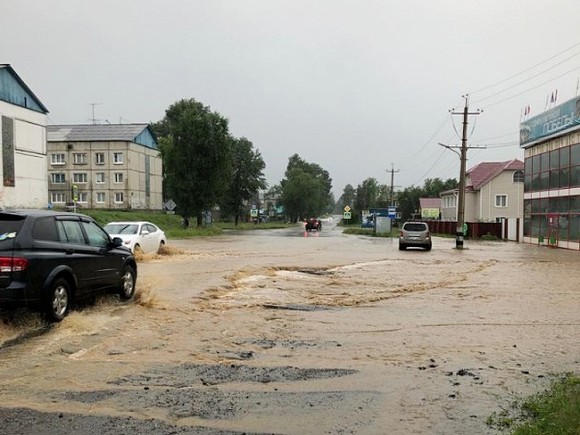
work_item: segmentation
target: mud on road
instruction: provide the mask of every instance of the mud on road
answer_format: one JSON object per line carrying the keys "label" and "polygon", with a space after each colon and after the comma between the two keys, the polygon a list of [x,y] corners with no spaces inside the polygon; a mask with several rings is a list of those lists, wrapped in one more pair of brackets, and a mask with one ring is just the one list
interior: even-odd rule
{"label": "mud on road", "polygon": [[303,233],[300,229],[231,234],[214,238],[171,241],[172,255],[144,257],[139,264],[138,295],[135,303],[123,304],[111,296],[79,309],[59,324],[49,328],[31,313],[3,314],[0,318],[0,401],[1,433],[73,434],[171,433],[232,433],[491,434],[497,432],[486,425],[487,416],[508,406],[515,397],[540,391],[548,385],[552,373],[580,372],[580,302],[578,253],[504,242],[466,242],[466,251],[455,251],[453,239],[435,239],[432,252],[415,250],[399,251],[394,241],[345,235],[327,224],[321,233]]}

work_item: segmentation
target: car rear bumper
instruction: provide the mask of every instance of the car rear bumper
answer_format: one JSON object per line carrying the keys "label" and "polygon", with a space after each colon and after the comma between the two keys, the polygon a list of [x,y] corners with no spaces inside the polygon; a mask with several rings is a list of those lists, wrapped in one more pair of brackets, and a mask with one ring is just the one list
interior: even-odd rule
{"label": "car rear bumper", "polygon": [[3,305],[15,306],[34,305],[41,302],[41,296],[39,291],[27,289],[25,285],[18,283],[12,283],[8,286],[0,289],[0,307]]}

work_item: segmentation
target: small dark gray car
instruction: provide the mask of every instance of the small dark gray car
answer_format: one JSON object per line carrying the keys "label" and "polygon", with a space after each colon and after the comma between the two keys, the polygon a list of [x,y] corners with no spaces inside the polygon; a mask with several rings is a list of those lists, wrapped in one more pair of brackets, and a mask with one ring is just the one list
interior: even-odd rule
{"label": "small dark gray car", "polygon": [[30,306],[44,312],[50,321],[60,321],[66,316],[73,301],[95,294],[107,292],[117,293],[124,301],[134,296],[137,273],[136,262],[129,249],[125,248],[120,238],[112,238],[89,217],[81,214],[41,210],[0,211],[0,309],[15,306]]}
{"label": "small dark gray car", "polygon": [[399,249],[404,250],[409,247],[416,247],[423,248],[428,251],[432,249],[432,242],[428,224],[424,222],[405,222],[401,228],[399,238]]}

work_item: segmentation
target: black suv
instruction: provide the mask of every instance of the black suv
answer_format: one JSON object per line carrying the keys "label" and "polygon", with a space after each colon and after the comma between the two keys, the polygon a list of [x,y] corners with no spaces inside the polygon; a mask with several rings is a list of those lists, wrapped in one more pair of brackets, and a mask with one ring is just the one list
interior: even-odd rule
{"label": "black suv", "polygon": [[134,296],[137,273],[136,262],[130,251],[123,246],[120,238],[111,239],[109,235],[89,217],[81,214],[40,210],[0,210],[0,308],[7,306],[31,306],[45,313],[49,320],[60,321],[66,316],[73,301],[91,295],[112,291],[118,293],[121,299],[128,300]]}

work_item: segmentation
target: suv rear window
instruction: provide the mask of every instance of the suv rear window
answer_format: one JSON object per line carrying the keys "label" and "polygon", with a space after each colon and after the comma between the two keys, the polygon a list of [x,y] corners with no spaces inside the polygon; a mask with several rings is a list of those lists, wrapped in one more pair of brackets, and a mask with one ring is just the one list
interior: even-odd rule
{"label": "suv rear window", "polygon": [[25,220],[25,216],[14,215],[10,214],[0,214],[0,244],[8,240],[14,239],[21,228]]}
{"label": "suv rear window", "polygon": [[408,223],[406,224],[405,224],[403,229],[407,231],[414,231],[418,232],[427,230],[427,225],[423,223]]}

